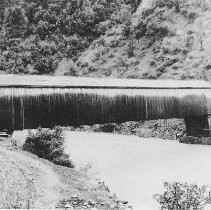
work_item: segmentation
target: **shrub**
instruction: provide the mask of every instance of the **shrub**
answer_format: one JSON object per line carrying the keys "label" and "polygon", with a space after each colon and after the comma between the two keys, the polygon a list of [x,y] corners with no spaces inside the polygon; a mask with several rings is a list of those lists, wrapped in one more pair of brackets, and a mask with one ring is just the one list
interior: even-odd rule
{"label": "shrub", "polygon": [[187,4],[187,1],[183,0],[157,0],[154,2],[154,6],[157,7],[168,7],[166,8],[170,9],[174,8],[176,12],[180,12],[181,8],[184,4]]}
{"label": "shrub", "polygon": [[64,138],[62,130],[60,127],[55,127],[53,130],[47,129],[38,128],[37,132],[35,133],[29,131],[29,135],[25,142],[22,149],[30,152],[38,156],[38,157],[46,159],[58,165],[60,165],[68,167],[73,167],[73,165],[69,157],[64,151]]}
{"label": "shrub", "polygon": [[170,29],[167,23],[165,22],[170,21],[171,21],[171,15],[172,11],[165,8],[154,7],[154,8],[147,9],[143,11],[140,19],[139,20],[138,24],[135,28],[134,31],[136,39],[140,40],[139,39],[144,36],[152,37],[153,39],[160,38],[167,36],[170,32]]}
{"label": "shrub", "polygon": [[112,19],[118,24],[121,24],[126,23],[131,21],[132,15],[132,10],[130,5],[122,4],[120,10],[116,13],[118,14],[113,15]]}
{"label": "shrub", "polygon": [[57,76],[59,75],[63,75],[76,76],[77,67],[75,63],[71,60],[63,59],[58,65],[57,69],[54,74]]}
{"label": "shrub", "polygon": [[96,127],[94,127],[94,131],[97,132],[113,133],[115,132],[117,128],[117,124],[115,123],[111,123],[107,124],[101,125],[96,125]]}
{"label": "shrub", "polygon": [[196,184],[191,184],[175,182],[171,183],[165,181],[164,186],[166,190],[163,194],[157,194],[153,196],[154,199],[158,201],[161,206],[161,209],[176,210],[184,210],[197,209],[201,209],[205,207],[206,205],[211,203],[211,192],[207,191],[207,186],[203,185],[204,186],[200,187]]}

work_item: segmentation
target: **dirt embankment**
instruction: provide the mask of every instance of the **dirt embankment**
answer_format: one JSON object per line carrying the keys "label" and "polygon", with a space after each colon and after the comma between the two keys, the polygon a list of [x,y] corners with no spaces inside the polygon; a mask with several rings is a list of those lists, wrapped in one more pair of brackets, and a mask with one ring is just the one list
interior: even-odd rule
{"label": "dirt embankment", "polygon": [[52,208],[85,209],[89,209],[93,208],[98,209],[128,209],[129,206],[127,202],[118,200],[115,195],[112,194],[104,183],[98,180],[89,177],[86,173],[82,173],[82,171],[77,171],[74,169],[55,165],[49,161],[41,159],[29,153],[23,151],[13,146],[10,139],[0,139],[0,209],[5,208],[43,208],[47,209]]}
{"label": "dirt embankment", "polygon": [[0,147],[0,160],[1,158],[0,167],[0,208],[54,208],[59,200],[58,186],[60,182],[58,176],[54,172],[51,167],[48,166],[39,161],[32,158],[17,151],[10,151],[6,148]]}

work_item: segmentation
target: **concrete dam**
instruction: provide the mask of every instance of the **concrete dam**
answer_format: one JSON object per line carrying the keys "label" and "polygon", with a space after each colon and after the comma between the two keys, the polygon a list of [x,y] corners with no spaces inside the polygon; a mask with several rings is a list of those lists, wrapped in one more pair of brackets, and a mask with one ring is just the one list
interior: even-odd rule
{"label": "concrete dam", "polygon": [[120,79],[73,77],[67,77],[63,76],[59,77],[30,75],[31,76],[9,75],[0,75],[0,129],[6,129],[10,131],[25,129],[31,129],[39,127],[52,127],[56,125],[67,126],[72,126],[99,124],[115,122],[117,123],[129,121],[175,118],[184,118],[187,126],[195,124],[201,129],[210,130],[208,116],[211,111],[211,85],[204,81],[155,80]]}

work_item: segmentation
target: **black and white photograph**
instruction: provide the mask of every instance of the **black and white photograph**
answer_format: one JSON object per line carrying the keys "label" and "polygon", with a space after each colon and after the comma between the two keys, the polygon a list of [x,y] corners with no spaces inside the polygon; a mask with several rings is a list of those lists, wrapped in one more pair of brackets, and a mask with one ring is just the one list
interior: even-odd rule
{"label": "black and white photograph", "polygon": [[39,209],[92,210],[211,210],[211,0],[0,0],[0,209]]}

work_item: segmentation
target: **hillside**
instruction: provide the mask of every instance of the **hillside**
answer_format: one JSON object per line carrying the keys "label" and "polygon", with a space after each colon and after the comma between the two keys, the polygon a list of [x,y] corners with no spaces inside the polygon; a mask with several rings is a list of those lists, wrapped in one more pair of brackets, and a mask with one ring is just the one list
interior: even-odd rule
{"label": "hillside", "polygon": [[211,63],[210,59],[211,41],[210,37],[211,33],[211,0],[176,0],[172,1],[166,0],[138,0],[134,1],[126,0],[113,1],[115,0],[98,1],[86,0],[82,1],[54,0],[37,1],[33,0],[21,1],[11,8],[6,9],[5,14],[2,20],[0,48],[0,71],[3,73],[36,74],[69,75],[76,76],[134,78],[155,79],[163,79],[167,78],[180,79],[200,79],[211,80]]}
{"label": "hillside", "polygon": [[77,64],[80,66],[79,75],[95,76],[106,77],[104,76],[152,79],[162,78],[163,79],[169,78],[178,79],[211,79],[210,72],[211,66],[210,59],[211,41],[210,37],[211,33],[210,27],[211,17],[211,10],[209,2],[199,3],[192,1],[182,1],[178,1],[178,8],[167,1],[157,1],[157,6],[155,3],[150,6],[149,1],[143,1],[136,12],[132,15],[129,27],[130,33],[127,38],[124,34],[126,29],[124,24],[118,24],[108,31],[91,45],[89,49],[84,52],[78,59]]}

